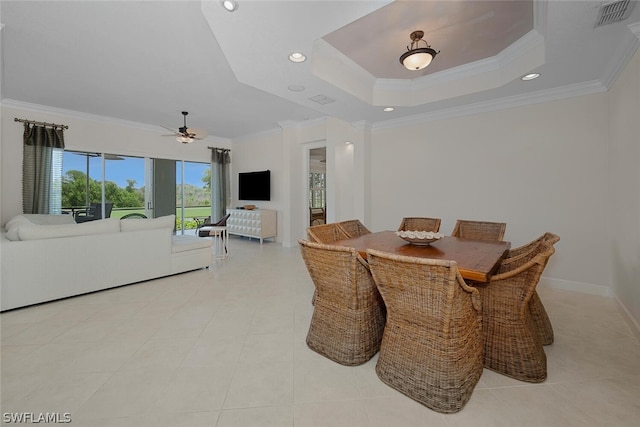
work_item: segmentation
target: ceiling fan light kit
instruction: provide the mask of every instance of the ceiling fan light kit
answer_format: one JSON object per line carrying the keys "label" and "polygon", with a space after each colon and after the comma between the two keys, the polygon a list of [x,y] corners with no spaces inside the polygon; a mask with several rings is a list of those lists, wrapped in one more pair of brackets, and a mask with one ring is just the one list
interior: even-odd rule
{"label": "ceiling fan light kit", "polygon": [[185,111],[182,111],[183,119],[183,126],[179,128],[177,132],[169,128],[165,127],[167,129],[172,131],[174,135],[163,135],[166,136],[175,136],[177,141],[186,144],[192,143],[195,140],[199,140],[204,139],[207,135],[206,130],[200,129],[188,128],[186,122],[186,117],[189,113]]}
{"label": "ceiling fan light kit", "polygon": [[192,138],[181,136],[176,138],[178,142],[180,142],[184,144],[186,144],[190,143],[194,141],[194,139]]}
{"label": "ceiling fan light kit", "polygon": [[[409,70],[415,71],[416,70],[422,70],[428,66],[439,52],[431,48],[426,41],[421,38],[425,35],[423,31],[418,30],[411,33],[410,37],[412,41],[409,47],[407,45],[407,51],[400,56],[399,60],[402,65]],[[419,47],[419,42],[423,42],[426,47]]]}

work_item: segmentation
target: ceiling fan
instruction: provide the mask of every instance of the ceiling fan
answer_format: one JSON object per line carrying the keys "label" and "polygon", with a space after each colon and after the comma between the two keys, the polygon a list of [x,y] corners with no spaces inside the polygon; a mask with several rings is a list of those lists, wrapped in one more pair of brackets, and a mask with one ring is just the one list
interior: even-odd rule
{"label": "ceiling fan", "polygon": [[187,144],[192,142],[195,140],[199,140],[204,139],[207,135],[207,131],[203,129],[188,128],[186,122],[186,117],[189,113],[185,111],[182,111],[184,121],[184,125],[176,131],[170,128],[163,126],[162,127],[173,132],[169,135],[161,135],[164,136],[175,136],[178,141]]}

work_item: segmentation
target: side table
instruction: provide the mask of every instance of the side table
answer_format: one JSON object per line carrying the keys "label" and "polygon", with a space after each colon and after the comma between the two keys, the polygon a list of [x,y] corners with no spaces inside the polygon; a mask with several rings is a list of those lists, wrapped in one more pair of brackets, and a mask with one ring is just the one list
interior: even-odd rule
{"label": "side table", "polygon": [[214,238],[213,246],[214,256],[218,259],[224,259],[228,257],[228,241],[227,226],[209,226],[209,236]]}

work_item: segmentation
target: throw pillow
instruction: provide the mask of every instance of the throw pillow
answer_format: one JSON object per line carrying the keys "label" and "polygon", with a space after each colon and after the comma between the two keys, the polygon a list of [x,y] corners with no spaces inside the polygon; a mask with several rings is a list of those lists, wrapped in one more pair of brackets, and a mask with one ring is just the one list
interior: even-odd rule
{"label": "throw pillow", "polygon": [[8,221],[5,225],[5,229],[6,231],[10,231],[10,229],[15,227],[21,224],[33,224],[32,222],[27,219],[24,215],[16,215]]}
{"label": "throw pillow", "polygon": [[66,224],[46,225],[24,226],[18,226],[18,234],[21,241],[30,240],[47,239],[88,235],[112,233],[116,233],[120,231],[119,220],[114,218],[92,221],[79,224]]}

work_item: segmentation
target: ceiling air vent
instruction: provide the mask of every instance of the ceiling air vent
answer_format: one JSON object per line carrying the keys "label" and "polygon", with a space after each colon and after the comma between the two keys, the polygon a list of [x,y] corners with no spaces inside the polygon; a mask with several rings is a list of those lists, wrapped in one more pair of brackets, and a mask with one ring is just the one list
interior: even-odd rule
{"label": "ceiling air vent", "polygon": [[614,0],[602,4],[599,9],[595,25],[596,27],[616,22],[621,21],[627,18],[631,12],[635,4],[635,0]]}
{"label": "ceiling air vent", "polygon": [[310,100],[318,103],[322,105],[325,105],[330,103],[335,102],[335,100],[326,96],[322,95],[317,95],[312,97],[308,98]]}

